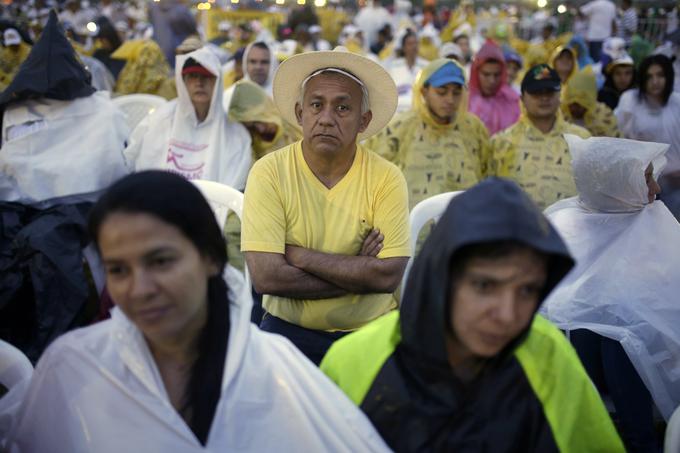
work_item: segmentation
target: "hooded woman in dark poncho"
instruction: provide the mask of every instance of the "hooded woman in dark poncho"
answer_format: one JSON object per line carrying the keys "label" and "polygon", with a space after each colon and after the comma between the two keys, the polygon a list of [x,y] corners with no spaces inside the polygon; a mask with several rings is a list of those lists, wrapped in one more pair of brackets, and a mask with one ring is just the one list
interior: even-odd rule
{"label": "hooded woman in dark poncho", "polygon": [[541,302],[574,265],[562,240],[535,205],[514,183],[494,178],[486,180],[453,199],[426,242],[409,275],[399,314],[393,312],[333,345],[322,363],[322,369],[364,410],[390,447],[399,452],[442,451],[546,452],[551,451],[623,451],[623,447],[597,393],[563,334],[536,314]]}

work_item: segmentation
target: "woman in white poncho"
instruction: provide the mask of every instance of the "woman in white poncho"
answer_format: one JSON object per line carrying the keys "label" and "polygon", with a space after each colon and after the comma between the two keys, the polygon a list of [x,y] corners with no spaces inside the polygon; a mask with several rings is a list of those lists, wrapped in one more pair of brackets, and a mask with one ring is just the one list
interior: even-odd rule
{"label": "woman in white poncho", "polygon": [[652,419],[652,399],[663,416],[668,419],[680,400],[680,311],[677,303],[680,292],[680,225],[662,202],[653,200],[660,190],[655,180],[665,165],[666,144],[599,137],[585,140],[567,134],[578,196],[557,202],[546,210],[546,214],[564,238],[577,262],[577,266],[545,302],[542,312],[560,328],[570,332],[572,340],[588,372],[597,384],[604,383],[615,404],[623,437],[631,451],[655,449]]}
{"label": "woman in white poncho", "polygon": [[55,341],[40,359],[20,409],[3,447],[12,452],[145,452],[365,452],[388,451],[362,412],[285,338],[261,332],[250,320],[251,306],[250,288],[230,266],[222,278],[227,260],[225,242],[210,207],[197,188],[183,178],[161,170],[132,174],[113,185],[93,207],[89,228],[106,267],[108,289],[116,305],[111,319],[67,334]]}
{"label": "woman in white poncho", "polygon": [[[131,170],[162,169],[180,174],[188,179],[203,179],[219,182],[241,190],[244,186],[252,162],[250,135],[241,124],[229,121],[222,107],[222,73],[219,59],[205,47],[176,58],[176,82],[178,98],[167,103],[145,118],[133,131],[129,145],[124,152],[126,161]],[[202,79],[201,85],[196,88],[198,79]]]}

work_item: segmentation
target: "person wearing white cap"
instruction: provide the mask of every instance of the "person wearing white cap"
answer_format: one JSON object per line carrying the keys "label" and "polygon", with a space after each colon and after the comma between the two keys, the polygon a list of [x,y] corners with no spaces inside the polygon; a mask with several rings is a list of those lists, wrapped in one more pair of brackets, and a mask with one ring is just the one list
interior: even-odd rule
{"label": "person wearing white cap", "polygon": [[3,34],[3,45],[6,47],[13,46],[17,46],[21,43],[21,39],[20,35],[16,29],[12,28],[6,28]]}
{"label": "person wearing white cap", "polygon": [[21,64],[27,57],[31,49],[29,45],[23,42],[19,33],[15,28],[6,28],[2,35],[2,46],[0,46],[0,91],[3,91],[11,82],[15,75],[18,71]]}
{"label": "person wearing white cap", "polygon": [[313,48],[313,50],[324,51],[331,50],[331,46],[329,42],[321,37],[322,28],[318,25],[313,25],[309,27],[308,31],[310,35]]}
{"label": "person wearing white cap", "polygon": [[380,131],[391,119],[397,104],[396,88],[387,71],[369,59],[338,48],[333,51],[309,52],[293,56],[281,64],[274,79],[274,101],[284,119],[302,126],[303,139],[262,158],[252,167],[245,193],[241,243],[256,292],[264,294],[263,305],[266,311],[261,328],[287,337],[317,365],[333,341],[395,308],[392,292],[397,288],[409,256],[408,197],[405,179],[398,168],[358,143]]}
{"label": "person wearing white cap", "polygon": [[603,87],[599,90],[597,100],[607,105],[610,109],[614,110],[618,105],[620,97],[625,91],[633,88],[635,84],[634,61],[625,51],[622,55],[614,59],[604,67],[605,81]]}

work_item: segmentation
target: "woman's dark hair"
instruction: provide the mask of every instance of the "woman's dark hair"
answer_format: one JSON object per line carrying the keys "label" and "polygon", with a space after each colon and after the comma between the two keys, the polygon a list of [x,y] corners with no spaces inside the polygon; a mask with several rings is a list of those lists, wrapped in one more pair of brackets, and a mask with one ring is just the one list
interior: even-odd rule
{"label": "woman's dark hair", "polygon": [[410,37],[414,37],[418,38],[414,30],[409,28],[410,29],[407,29],[404,35],[401,39],[400,46],[401,46],[399,50],[398,51],[398,56],[401,57],[405,57],[404,50],[403,51],[405,44],[406,40]]}
{"label": "woman's dark hair", "polygon": [[203,256],[212,260],[220,272],[208,279],[208,309],[207,321],[199,340],[197,358],[192,366],[190,379],[184,395],[184,403],[180,413],[189,415],[189,426],[202,443],[206,442],[217,404],[220,398],[229,329],[229,303],[226,283],[222,277],[222,272],[227,263],[226,242],[209,204],[198,189],[190,182],[178,175],[163,171],[145,171],[126,176],[112,185],[93,207],[89,219],[89,233],[99,251],[98,236],[101,227],[109,215],[116,213],[141,213],[148,214],[178,228]]}
{"label": "woman's dark hair", "polygon": [[672,60],[664,55],[658,54],[647,56],[641,63],[638,68],[637,79],[639,83],[639,100],[645,100],[646,96],[646,84],[649,78],[648,71],[651,66],[655,65],[659,65],[662,69],[665,79],[665,84],[662,96],[662,105],[666,105],[671,94],[672,94],[674,87],[674,72]]}
{"label": "woman's dark hair", "polygon": [[104,39],[110,43],[111,47],[110,52],[114,51],[121,46],[122,42],[114,26],[109,19],[105,16],[100,16],[95,22],[98,27],[97,38]]}

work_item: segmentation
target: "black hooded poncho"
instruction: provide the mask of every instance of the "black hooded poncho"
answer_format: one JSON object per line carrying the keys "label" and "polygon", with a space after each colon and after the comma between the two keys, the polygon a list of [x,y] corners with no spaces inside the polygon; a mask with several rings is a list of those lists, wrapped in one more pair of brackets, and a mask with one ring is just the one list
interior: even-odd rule
{"label": "black hooded poncho", "polygon": [[549,256],[548,278],[541,302],[572,267],[573,262],[562,239],[526,194],[514,183],[492,177],[453,199],[416,258],[408,278],[399,313],[388,314],[335,344],[322,362],[322,368],[366,413],[390,447],[399,452],[517,452],[590,451],[593,445],[597,451],[623,451],[622,445],[599,397],[568,342],[559,331],[538,315],[500,354],[486,361],[480,375],[465,384],[454,374],[447,359],[446,344],[451,265],[458,252],[465,246],[500,241],[516,241]]}

